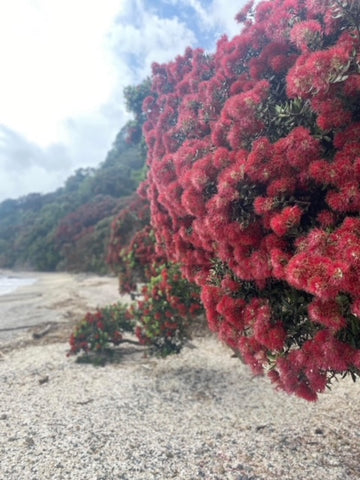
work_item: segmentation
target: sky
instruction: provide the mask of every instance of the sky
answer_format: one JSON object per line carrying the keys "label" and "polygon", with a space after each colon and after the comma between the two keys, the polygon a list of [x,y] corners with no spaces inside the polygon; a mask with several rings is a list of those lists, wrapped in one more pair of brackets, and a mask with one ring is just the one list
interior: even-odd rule
{"label": "sky", "polygon": [[130,117],[124,106],[123,91],[125,86],[138,84],[151,73],[151,62],[168,62],[183,52],[187,46],[201,47],[210,52],[215,50],[217,40],[225,33],[230,37],[240,32],[234,18],[247,0],[12,0],[0,2],[0,201],[9,198],[17,198],[32,193],[47,193],[61,187],[69,176],[81,167],[96,167],[104,160],[117,133]]}

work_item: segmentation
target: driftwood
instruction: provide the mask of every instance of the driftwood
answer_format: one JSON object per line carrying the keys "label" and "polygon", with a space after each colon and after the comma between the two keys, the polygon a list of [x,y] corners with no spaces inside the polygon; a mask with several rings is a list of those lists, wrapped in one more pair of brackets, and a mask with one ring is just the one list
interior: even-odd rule
{"label": "driftwood", "polygon": [[0,332],[11,331],[23,329],[32,328],[38,327],[38,325],[25,325],[21,326],[13,327],[2,328],[1,327]]}
{"label": "driftwood", "polygon": [[41,330],[38,331],[33,333],[32,336],[35,339],[39,339],[46,335],[48,333],[49,333],[52,328],[52,326],[53,325],[49,324]]}
{"label": "driftwood", "polygon": [[[52,324],[48,324],[41,330],[37,331],[32,334],[33,339],[37,339],[41,338],[51,331],[53,325]],[[12,327],[1,328],[0,331],[1,332],[14,331],[23,329],[27,329],[39,327],[39,325],[24,325],[20,326]]]}

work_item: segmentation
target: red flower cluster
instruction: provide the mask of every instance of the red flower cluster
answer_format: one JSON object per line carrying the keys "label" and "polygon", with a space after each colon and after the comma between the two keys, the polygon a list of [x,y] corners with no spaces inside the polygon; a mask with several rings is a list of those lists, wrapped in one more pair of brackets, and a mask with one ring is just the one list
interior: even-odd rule
{"label": "red flower cluster", "polygon": [[126,305],[116,304],[100,309],[96,309],[94,313],[88,312],[80,323],[76,327],[69,340],[70,348],[68,356],[77,354],[82,351],[86,353],[90,352],[103,353],[109,348],[110,344],[119,345],[123,340],[123,333],[132,331],[131,317]]}
{"label": "red flower cluster", "polygon": [[148,279],[152,271],[152,264],[159,259],[155,252],[154,237],[149,221],[149,205],[147,201],[135,194],[129,201],[127,206],[121,210],[119,215],[114,220],[111,227],[111,236],[109,244],[107,261],[119,275],[119,285],[121,293],[129,293],[136,290],[136,286],[138,282],[143,282]]}
{"label": "red flower cluster", "polygon": [[237,16],[246,26],[232,41],[223,36],[214,55],[190,49],[167,65],[153,65],[152,94],[143,103],[148,120],[143,127],[148,149],[149,176],[143,187],[150,202],[151,218],[159,250],[170,260],[181,264],[184,276],[199,285],[210,326],[259,373],[269,369],[269,376],[282,388],[312,401],[323,390],[333,374],[347,372],[359,375],[360,328],[359,323],[359,290],[360,132],[359,29],[360,7],[352,1],[275,0],[259,3],[254,11],[249,5]]}
{"label": "red flower cluster", "polygon": [[178,353],[189,336],[189,325],[191,319],[202,311],[198,290],[195,286],[189,284],[186,280],[181,278],[178,266],[174,265],[166,265],[159,268],[157,275],[153,275],[149,283],[142,288],[142,299],[132,306],[131,313],[137,325],[135,332],[141,344],[148,345],[157,353],[163,356],[173,353]]}

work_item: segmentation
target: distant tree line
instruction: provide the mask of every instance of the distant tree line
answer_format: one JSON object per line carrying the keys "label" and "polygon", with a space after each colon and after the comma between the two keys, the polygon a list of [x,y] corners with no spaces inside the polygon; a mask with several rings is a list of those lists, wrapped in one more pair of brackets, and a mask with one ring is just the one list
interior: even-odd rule
{"label": "distant tree line", "polygon": [[141,109],[143,99],[148,95],[150,86],[149,80],[145,80],[142,84],[136,87],[127,87],[124,91],[126,106],[134,116],[118,133],[113,144],[104,161],[96,168],[81,168],[68,178],[64,186],[51,193],[45,194],[34,193],[15,199],[9,199],[0,203],[0,268],[16,268],[46,271],[64,270],[73,271],[89,271],[103,274],[108,272],[109,268],[106,263],[106,255],[110,232],[110,225],[115,215],[119,213],[144,176],[146,149],[141,133],[142,125],[145,119]]}

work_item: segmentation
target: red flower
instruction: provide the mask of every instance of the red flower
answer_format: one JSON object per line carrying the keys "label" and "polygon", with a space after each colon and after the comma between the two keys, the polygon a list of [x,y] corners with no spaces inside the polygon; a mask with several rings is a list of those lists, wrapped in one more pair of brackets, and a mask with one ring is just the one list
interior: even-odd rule
{"label": "red flower", "polygon": [[103,322],[102,321],[98,321],[96,325],[98,329],[103,331],[105,328],[105,326]]}
{"label": "red flower", "polygon": [[341,309],[339,305],[336,301],[332,299],[328,300],[315,299],[310,305],[308,310],[310,318],[314,321],[322,324],[332,329],[333,331],[337,331],[346,326],[346,319],[342,315]]}
{"label": "red flower", "polygon": [[301,208],[297,206],[287,207],[283,209],[281,213],[275,215],[271,218],[270,225],[273,231],[280,237],[284,236],[291,230],[299,225],[302,216],[302,212]]}
{"label": "red flower", "polygon": [[290,38],[293,43],[303,52],[307,52],[312,49],[317,47],[320,43],[322,35],[322,26],[318,21],[314,20],[308,20],[297,23],[292,29],[290,33]]}

